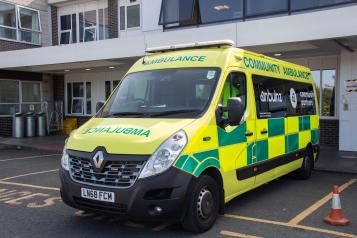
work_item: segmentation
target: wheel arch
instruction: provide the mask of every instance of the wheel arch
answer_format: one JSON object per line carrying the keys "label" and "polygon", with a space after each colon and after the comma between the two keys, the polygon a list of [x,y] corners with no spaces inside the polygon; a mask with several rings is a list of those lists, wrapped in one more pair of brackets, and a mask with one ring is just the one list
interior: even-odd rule
{"label": "wheel arch", "polygon": [[200,174],[200,176],[204,175],[209,176],[214,179],[217,183],[219,188],[219,212],[220,214],[224,214],[224,208],[225,202],[224,204],[225,199],[225,195],[223,183],[223,179],[219,170],[215,167],[212,166],[207,168]]}

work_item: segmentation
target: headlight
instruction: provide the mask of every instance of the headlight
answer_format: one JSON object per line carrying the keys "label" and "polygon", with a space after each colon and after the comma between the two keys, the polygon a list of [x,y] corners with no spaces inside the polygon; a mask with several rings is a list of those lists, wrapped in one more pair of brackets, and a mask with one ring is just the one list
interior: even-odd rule
{"label": "headlight", "polygon": [[69,161],[69,155],[67,153],[66,148],[67,138],[65,144],[63,151],[63,153],[61,159],[61,165],[64,170],[69,171],[69,166],[70,168]]}
{"label": "headlight", "polygon": [[139,178],[144,178],[158,174],[163,172],[170,168],[173,163],[182,151],[187,143],[187,137],[184,131],[181,130],[173,135],[169,138],[162,144],[160,146],[155,152],[148,160],[140,174]]}

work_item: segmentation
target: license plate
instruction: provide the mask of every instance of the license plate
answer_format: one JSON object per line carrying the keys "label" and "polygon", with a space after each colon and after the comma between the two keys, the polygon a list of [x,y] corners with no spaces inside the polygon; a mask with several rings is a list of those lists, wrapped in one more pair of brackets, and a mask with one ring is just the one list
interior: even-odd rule
{"label": "license plate", "polygon": [[81,188],[81,197],[93,200],[108,202],[110,202],[114,203],[115,199],[115,196],[113,192],[102,191],[90,189],[85,188]]}

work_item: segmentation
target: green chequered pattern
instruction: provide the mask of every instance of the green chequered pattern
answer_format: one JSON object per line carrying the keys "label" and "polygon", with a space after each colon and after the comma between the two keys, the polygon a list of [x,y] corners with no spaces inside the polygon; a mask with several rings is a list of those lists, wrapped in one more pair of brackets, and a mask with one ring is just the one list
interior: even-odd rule
{"label": "green chequered pattern", "polygon": [[284,118],[275,118],[273,119],[268,119],[268,136],[271,137],[275,136],[282,135],[285,133],[285,123]]}
{"label": "green chequered pattern", "polygon": [[311,143],[314,144],[319,144],[319,130],[317,129],[313,129],[315,130],[311,130]]}
{"label": "green chequered pattern", "polygon": [[215,167],[220,170],[219,156],[218,149],[214,150],[206,151],[198,153],[195,153],[189,156],[187,155],[183,155],[178,158],[174,166],[187,172],[197,177],[201,174],[202,171],[208,167]]}
{"label": "green chequered pattern", "polygon": [[295,134],[286,135],[285,138],[285,153],[286,153],[298,150],[299,148],[299,134],[297,133],[293,133]]}
{"label": "green chequered pattern", "polygon": [[263,161],[268,159],[268,140],[261,140],[256,142],[256,154],[257,162]]}
{"label": "green chequered pattern", "polygon": [[311,130],[309,129],[311,128],[310,121],[310,116],[303,116],[299,117],[299,131]]}
{"label": "green chequered pattern", "polygon": [[[181,155],[175,162],[174,166],[198,177],[207,167],[214,167],[220,170],[219,153],[218,149],[213,149],[215,150],[204,151],[187,155]],[[285,135],[285,153],[293,152],[299,149],[299,132],[290,134],[285,134],[285,118],[272,118],[268,120],[268,138]],[[217,126],[218,139],[219,147],[248,142],[245,135],[248,126],[244,123],[237,127],[232,132],[227,132]],[[247,165],[249,165],[269,159],[269,144],[268,139],[263,139],[258,141],[249,143],[247,146]],[[319,144],[319,130],[315,129],[311,130],[310,116],[300,116],[298,120],[299,122],[299,131],[311,131],[311,140],[312,144]]]}
{"label": "green chequered pattern", "polygon": [[218,137],[219,147],[224,146],[241,143],[247,141],[245,134],[246,130],[246,124],[245,122],[241,125],[236,127],[233,131],[229,132],[227,132],[221,128],[219,126],[218,129]]}

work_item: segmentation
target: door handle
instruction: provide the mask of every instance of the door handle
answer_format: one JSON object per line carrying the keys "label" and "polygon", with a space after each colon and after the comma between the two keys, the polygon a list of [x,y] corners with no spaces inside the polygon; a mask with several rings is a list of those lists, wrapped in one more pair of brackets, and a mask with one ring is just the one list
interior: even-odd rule
{"label": "door handle", "polygon": [[264,128],[261,132],[261,134],[267,134],[269,132],[265,129]]}
{"label": "door handle", "polygon": [[252,136],[253,134],[254,133],[250,131],[246,131],[245,134],[246,137]]}

